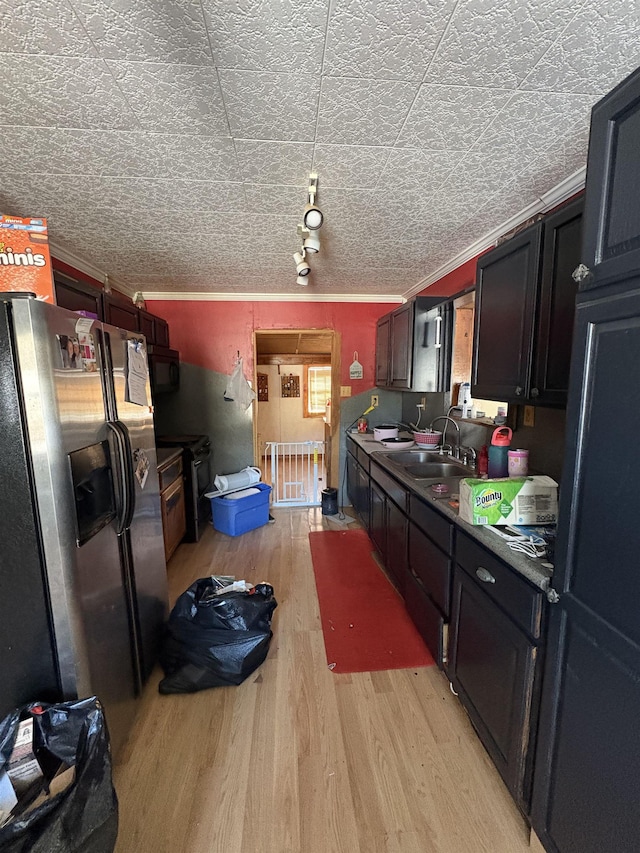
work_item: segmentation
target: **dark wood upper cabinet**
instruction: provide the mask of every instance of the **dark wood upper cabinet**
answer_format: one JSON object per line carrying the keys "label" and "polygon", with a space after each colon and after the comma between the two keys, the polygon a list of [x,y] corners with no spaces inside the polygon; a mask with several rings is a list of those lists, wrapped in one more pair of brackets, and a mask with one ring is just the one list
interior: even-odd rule
{"label": "dark wood upper cabinet", "polygon": [[157,346],[169,348],[170,345],[169,340],[169,326],[166,320],[159,317],[154,317],[154,342]]}
{"label": "dark wood upper cabinet", "polygon": [[382,387],[386,386],[389,380],[390,351],[389,347],[390,343],[390,337],[391,315],[388,314],[378,320],[376,335],[376,385]]}
{"label": "dark wood upper cabinet", "polygon": [[566,405],[569,381],[572,338],[575,316],[577,285],[572,276],[580,261],[582,236],[584,198],[581,197],[545,218],[542,252],[542,263],[538,304],[537,323],[534,342],[534,361],[529,393],[530,398],[542,405]]}
{"label": "dark wood upper cabinet", "polygon": [[121,299],[108,294],[104,294],[104,321],[107,323],[129,331],[136,332],[141,331],[139,325],[138,316],[140,311],[131,303],[127,303]]}
{"label": "dark wood upper cabinet", "polygon": [[54,279],[56,304],[61,307],[73,311],[85,311],[96,315],[98,319],[103,319],[103,292],[97,288],[87,283],[81,282],[55,270]]}
{"label": "dark wood upper cabinet", "polygon": [[393,389],[421,392],[449,390],[450,382],[452,327],[452,312],[450,302],[437,297],[417,297],[379,319],[377,329],[376,364],[376,385]]}
{"label": "dark wood upper cabinet", "polygon": [[552,406],[566,406],[577,285],[571,275],[580,262],[584,203],[581,197],[560,208],[523,232],[482,256],[478,261],[475,326],[475,342],[472,395],[479,398]]}
{"label": "dark wood upper cabinet", "polygon": [[587,205],[585,214],[583,262],[590,272],[580,285],[580,289],[591,289],[640,273],[640,194],[638,190],[640,171],[638,148],[640,137],[640,74],[636,72],[626,79],[596,105],[592,112],[587,174]]}
{"label": "dark wood upper cabinet", "polygon": [[138,315],[138,329],[145,337],[148,344],[152,344],[155,343],[155,324],[156,318],[151,314],[143,310],[139,310]]}

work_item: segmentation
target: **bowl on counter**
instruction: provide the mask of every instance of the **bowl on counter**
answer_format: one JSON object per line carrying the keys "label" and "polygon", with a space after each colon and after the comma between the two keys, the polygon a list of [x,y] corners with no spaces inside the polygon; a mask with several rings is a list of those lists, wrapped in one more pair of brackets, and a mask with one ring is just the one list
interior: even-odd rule
{"label": "bowl on counter", "polygon": [[413,433],[414,440],[417,444],[425,446],[430,446],[434,447],[440,444],[442,437],[442,432],[428,430],[423,431],[418,431]]}

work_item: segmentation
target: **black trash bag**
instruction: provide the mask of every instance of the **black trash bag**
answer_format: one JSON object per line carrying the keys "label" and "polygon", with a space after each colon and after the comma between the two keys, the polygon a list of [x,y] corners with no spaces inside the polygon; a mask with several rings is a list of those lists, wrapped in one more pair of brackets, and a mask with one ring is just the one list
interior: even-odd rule
{"label": "black trash bag", "polygon": [[169,617],[160,659],[166,677],[158,685],[161,694],[188,693],[214,687],[240,684],[266,659],[271,639],[271,617],[277,605],[271,585],[261,583],[251,592],[232,592],[222,595],[215,595],[215,587],[210,577],[198,580],[179,597]]}
{"label": "black trash bag", "polygon": [[5,853],[113,853],[118,833],[118,801],[112,782],[111,758],[108,733],[101,703],[94,697],[60,704],[34,703],[14,711],[0,723],[0,767],[5,768],[11,755],[20,720],[30,716],[34,719],[33,742],[36,749],[44,747],[52,756],[75,768],[75,779],[69,788],[0,828],[0,852]]}

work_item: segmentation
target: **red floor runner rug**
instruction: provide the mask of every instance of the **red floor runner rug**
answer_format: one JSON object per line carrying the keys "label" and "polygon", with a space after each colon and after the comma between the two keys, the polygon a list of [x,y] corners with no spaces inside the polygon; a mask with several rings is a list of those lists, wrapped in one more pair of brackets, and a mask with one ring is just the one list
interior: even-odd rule
{"label": "red floor runner rug", "polygon": [[365,531],[359,529],[350,531],[319,531],[309,533],[310,545],[321,616],[328,665],[337,673],[359,672],[428,666],[435,662],[413,624],[400,597],[371,556],[374,548]]}

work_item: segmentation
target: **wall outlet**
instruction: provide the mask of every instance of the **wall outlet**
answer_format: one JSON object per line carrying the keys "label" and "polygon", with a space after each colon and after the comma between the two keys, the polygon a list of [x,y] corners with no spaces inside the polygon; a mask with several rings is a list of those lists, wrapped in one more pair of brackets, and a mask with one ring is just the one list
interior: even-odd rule
{"label": "wall outlet", "polygon": [[378,407],[379,403],[379,396],[377,395],[371,395],[371,406],[374,407]]}
{"label": "wall outlet", "polygon": [[535,408],[532,406],[524,406],[523,417],[523,425],[529,427],[533,427],[535,423]]}
{"label": "wall outlet", "polygon": [[340,386],[340,397],[342,398],[351,396],[351,386]]}

